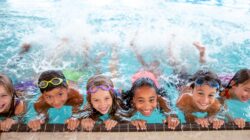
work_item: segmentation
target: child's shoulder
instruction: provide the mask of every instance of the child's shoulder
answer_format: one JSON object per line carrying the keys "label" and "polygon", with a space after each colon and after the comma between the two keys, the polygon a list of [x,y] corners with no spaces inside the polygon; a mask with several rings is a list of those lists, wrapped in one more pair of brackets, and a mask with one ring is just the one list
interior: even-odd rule
{"label": "child's shoulder", "polygon": [[192,94],[190,93],[183,93],[183,95],[182,93],[177,101],[177,105],[180,106],[184,106],[189,104],[192,98]]}
{"label": "child's shoulder", "polygon": [[75,97],[82,96],[79,91],[73,88],[69,88],[68,91],[68,95],[69,93],[70,97]]}
{"label": "child's shoulder", "polygon": [[26,106],[25,108],[25,103],[23,101],[19,100],[17,103],[15,110],[15,115],[20,115],[24,113]]}

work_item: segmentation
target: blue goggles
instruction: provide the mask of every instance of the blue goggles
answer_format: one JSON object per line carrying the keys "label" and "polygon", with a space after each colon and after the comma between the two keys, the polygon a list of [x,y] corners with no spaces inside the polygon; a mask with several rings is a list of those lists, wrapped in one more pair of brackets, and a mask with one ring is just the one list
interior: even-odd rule
{"label": "blue goggles", "polygon": [[197,78],[194,83],[196,83],[194,84],[200,86],[204,84],[208,84],[210,87],[218,89],[220,88],[220,86],[219,82],[213,79],[214,80],[207,80],[203,78]]}

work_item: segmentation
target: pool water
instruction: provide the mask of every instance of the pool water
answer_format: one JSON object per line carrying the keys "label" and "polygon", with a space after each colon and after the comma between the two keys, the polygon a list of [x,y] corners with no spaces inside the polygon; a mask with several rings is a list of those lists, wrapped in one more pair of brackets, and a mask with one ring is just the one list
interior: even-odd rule
{"label": "pool water", "polygon": [[[169,58],[167,54],[169,46],[169,41],[175,44],[173,51],[176,57],[191,74],[200,68],[198,57],[198,53],[192,43],[195,41],[201,41],[206,47],[207,67],[219,74],[227,74],[231,75],[241,68],[250,68],[250,8],[250,1],[246,0],[137,0],[136,2],[131,0],[107,0],[103,1],[91,0],[81,1],[83,0],[21,0],[0,0],[0,71],[10,76],[16,84],[21,81],[35,80],[42,71],[50,69],[73,70],[82,72],[84,76],[81,77],[78,83],[81,93],[85,95],[84,87],[87,79],[98,71],[106,75],[112,76],[109,67],[113,56],[117,56],[118,66],[117,64],[118,77],[113,78],[116,88],[128,89],[131,85],[131,76],[142,67],[137,60],[132,50],[129,46],[130,41],[134,39],[138,50],[148,63],[158,60],[160,64],[159,68],[162,74],[160,78],[160,82],[162,86],[167,88],[170,100],[173,107],[179,95],[175,88],[166,85],[173,76],[173,68],[167,63]],[[243,104],[233,101],[228,103],[235,117],[243,117],[249,121],[249,103]],[[64,121],[71,113],[71,107],[65,107],[59,110],[57,109],[51,109],[50,118],[53,118],[52,123],[64,123]],[[40,95],[39,90],[35,90],[28,93],[35,95],[29,100],[29,107],[28,114],[31,119],[35,114],[32,104]],[[28,53],[24,54],[22,60],[18,54],[23,43],[29,43],[32,47]],[[95,59],[101,52],[105,52],[105,55],[100,59],[100,63],[95,63]],[[89,58],[84,52],[87,50],[86,43],[89,47]],[[116,55],[112,50],[115,43],[116,49]],[[56,116],[60,112],[66,114],[63,116]],[[175,38],[170,38],[174,34]],[[238,108],[243,110],[239,112]],[[179,116],[183,117],[180,112]]]}

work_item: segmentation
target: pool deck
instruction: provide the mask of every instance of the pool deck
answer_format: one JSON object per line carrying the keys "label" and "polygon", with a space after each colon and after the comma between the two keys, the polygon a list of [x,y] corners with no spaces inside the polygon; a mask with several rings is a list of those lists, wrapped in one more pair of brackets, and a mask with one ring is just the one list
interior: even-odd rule
{"label": "pool deck", "polygon": [[231,139],[246,140],[250,139],[250,122],[246,122],[246,125],[244,129],[241,129],[232,123],[228,123],[223,125],[220,129],[216,130],[210,126],[207,128],[203,128],[196,124],[192,123],[178,125],[175,130],[168,129],[167,125],[163,124],[147,124],[147,130],[138,130],[132,125],[127,123],[119,124],[110,131],[107,131],[103,125],[96,125],[92,132],[87,132],[83,130],[79,127],[75,132],[69,132],[66,125],[62,124],[46,124],[42,125],[40,132],[33,132],[24,124],[18,124],[13,126],[9,132],[0,132],[0,140],[41,140],[46,139],[51,140],[49,139],[58,140],[75,140],[79,139],[84,140],[111,140],[109,139],[116,140],[141,140],[145,139],[150,140],[164,139],[179,140],[192,140],[196,139],[203,140],[226,140]]}
{"label": "pool deck", "polygon": [[102,132],[104,133],[96,132],[54,132],[53,134],[50,132],[22,132],[24,133],[15,132],[1,133],[0,136],[0,140],[51,140],[49,139],[58,140],[79,140],[77,139],[86,140],[111,140],[109,139],[116,140],[141,140],[145,139],[150,140],[158,140],[158,139],[162,140],[166,139],[175,140],[192,140],[196,139],[203,140],[227,140],[232,139],[245,140],[249,140],[250,136],[250,130],[237,130],[233,131],[178,131],[169,132],[171,131],[163,132]]}

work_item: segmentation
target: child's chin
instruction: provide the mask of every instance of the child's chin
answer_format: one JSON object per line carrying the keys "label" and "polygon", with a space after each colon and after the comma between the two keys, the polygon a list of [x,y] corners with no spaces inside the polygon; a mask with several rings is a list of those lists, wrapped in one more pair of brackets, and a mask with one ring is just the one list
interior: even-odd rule
{"label": "child's chin", "polygon": [[144,113],[140,112],[145,116],[149,116],[153,113],[152,112],[148,113]]}
{"label": "child's chin", "polygon": [[52,106],[57,109],[63,108],[62,107],[62,106]]}

